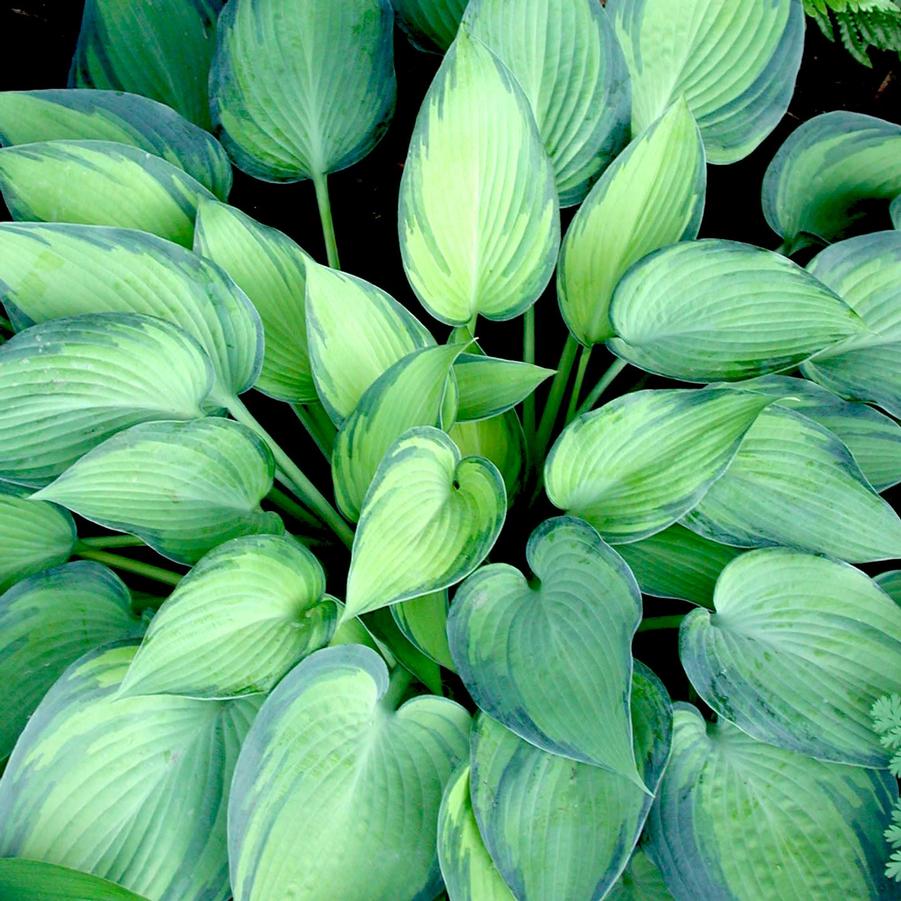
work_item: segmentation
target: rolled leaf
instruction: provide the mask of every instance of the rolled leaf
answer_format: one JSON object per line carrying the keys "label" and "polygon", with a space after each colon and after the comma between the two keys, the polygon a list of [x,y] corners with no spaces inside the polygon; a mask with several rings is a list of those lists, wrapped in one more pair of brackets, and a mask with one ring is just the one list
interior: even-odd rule
{"label": "rolled leaf", "polygon": [[698,505],[681,522],[707,539],[742,547],[785,545],[814,553],[826,554],[856,563],[901,557],[901,520],[889,504],[873,491],[847,447],[833,433],[797,412],[776,406],[763,412],[744,438],[740,449],[722,477],[712,485]]}
{"label": "rolled leaf", "polygon": [[826,243],[845,236],[870,214],[883,211],[890,200],[901,192],[901,125],[855,112],[835,111],[817,116],[803,123],[787,138],[767,168],[762,185],[763,213],[770,227],[784,239],[785,246],[791,250],[813,243]]}
{"label": "rolled leaf", "polygon": [[468,5],[462,27],[485,43],[515,76],[530,102],[541,138],[552,163],[561,206],[570,206],[580,202],[598,176],[628,140],[630,90],[624,57],[603,7],[592,0],[476,0]]}
{"label": "rolled leaf", "polygon": [[665,529],[694,507],[731,462],[745,433],[770,400],[720,389],[641,391],[628,394],[576,419],[561,433],[544,464],[547,495],[555,506],[590,522],[607,542],[620,543],[636,541]]}
{"label": "rolled leaf", "polygon": [[381,138],[394,111],[396,87],[393,63],[393,16],[389,0],[343,0],[339,3],[311,3],[304,0],[230,0],[219,19],[216,54],[210,84],[214,120],[222,128],[222,140],[238,167],[259,179],[281,182],[320,177],[347,167],[364,157]]}
{"label": "rolled leaf", "polygon": [[684,620],[680,630],[680,656],[685,670],[701,698],[718,714],[758,740],[822,760],[874,767],[887,766],[889,754],[874,730],[870,710],[881,694],[901,693],[901,609],[862,572],[846,564],[780,547],[747,553],[726,567],[716,585],[714,612],[695,610]]}
{"label": "rolled leaf", "polygon": [[641,598],[635,579],[623,561],[586,522],[567,517],[558,517],[544,521],[531,535],[525,554],[535,577],[530,580],[514,567],[502,563],[481,567],[458,587],[448,620],[448,641],[459,674],[478,707],[528,742],[551,753],[607,769],[641,786],[633,752],[629,703],[632,668],[631,641],[641,617]]}
{"label": "rolled leaf", "polygon": [[476,314],[500,321],[523,313],[541,295],[553,271],[559,245],[559,212],[552,167],[537,130],[527,98],[513,75],[483,43],[462,30],[443,62],[425,98],[415,125],[401,183],[399,206],[400,244],[404,267],[411,286],[430,314],[451,325],[465,325]]}
{"label": "rolled leaf", "polygon": [[448,432],[449,436],[457,446],[463,456],[481,456],[492,462],[497,468],[503,478],[509,507],[521,489],[524,463],[526,459],[526,446],[523,428],[515,412],[509,411],[502,415],[472,422],[456,423]]}
{"label": "rolled leaf", "polygon": [[892,893],[883,875],[884,845],[882,834],[898,789],[888,772],[825,762],[756,741],[725,721],[708,725],[694,706],[676,704],[672,755],[649,821],[649,853],[660,868],[668,888],[676,898],[791,898],[797,887],[816,886],[815,892],[830,898],[889,898]]}
{"label": "rolled leaf", "polygon": [[901,607],[901,570],[892,570],[880,574],[874,578],[874,582],[884,591]]}
{"label": "rolled leaf", "polygon": [[506,511],[504,484],[495,466],[480,456],[462,458],[454,443],[440,430],[425,427],[408,430],[387,452],[367,494],[355,536],[347,586],[345,618],[449,587],[467,576],[487,555],[500,532]]}
{"label": "rolled leaf", "polygon": [[698,382],[742,379],[794,367],[828,345],[866,332],[860,317],[834,292],[782,255],[741,243],[715,239],[673,245],[648,257],[631,269],[616,287],[609,314],[616,336],[608,344],[617,355],[643,369],[680,380]]}
{"label": "rolled leaf", "polygon": [[112,882],[78,871],[35,860],[7,858],[0,860],[0,894],[23,901],[83,901],[145,901],[147,900]]}
{"label": "rolled leaf", "polygon": [[165,695],[122,699],[117,690],[136,649],[130,644],[118,644],[87,654],[66,670],[44,698],[18,742],[0,784],[0,856],[28,857],[109,878],[142,895],[163,901],[197,898],[224,901],[230,896],[226,850],[226,803],[237,752],[259,705],[255,698],[228,702],[197,701]]}
{"label": "rolled leaf", "polygon": [[160,157],[128,144],[97,140],[56,140],[0,148],[0,190],[14,220],[92,224],[133,228],[152,233],[187,247],[191,247],[197,206],[201,199],[214,197],[203,185],[181,169]]}
{"label": "rolled leaf", "polygon": [[562,246],[557,276],[557,289],[561,312],[572,334],[586,346],[602,342],[614,334],[609,321],[609,307],[615,286],[631,264],[664,245],[697,237],[703,211],[706,188],[706,170],[703,145],[693,118],[683,99],[678,99],[663,115],[646,129],[620,154],[595,185],[569,226]]}
{"label": "rolled leaf", "polygon": [[455,702],[430,696],[414,698],[397,709],[398,699],[390,690],[386,666],[374,652],[356,644],[319,651],[295,668],[269,696],[244,744],[236,769],[229,807],[229,856],[235,901],[292,897],[298,901],[320,897],[324,885],[337,898],[355,901],[377,898],[431,898],[437,894],[441,883],[434,837],[444,785],[467,753],[470,716]]}
{"label": "rolled leaf", "polygon": [[348,640],[344,644],[361,643],[378,651],[389,664],[397,664],[414,676],[434,694],[443,695],[442,677],[439,665],[415,645],[399,627],[389,608],[379,608],[368,613],[361,619],[344,619],[340,624],[336,633],[340,633],[352,623],[357,622],[370,637],[370,641]]}
{"label": "rolled leaf", "polygon": [[334,600],[325,595],[325,575],[314,555],[288,536],[260,535],[238,538],[216,548],[200,560],[155,615],[121,688],[124,694],[177,694],[191,697],[220,699],[270,691],[282,676],[308,654],[329,643],[335,628],[338,613]]}
{"label": "rolled leaf", "polygon": [[459,397],[456,418],[461,422],[480,420],[497,416],[513,408],[531,394],[545,380],[555,372],[529,363],[490,357],[480,354],[464,353],[459,356],[453,365]]}
{"label": "rolled leaf", "polygon": [[28,486],[45,486],[89,451],[113,435],[137,423],[158,420],[187,420],[204,417],[204,404],[213,384],[213,370],[201,347],[186,332],[158,318],[135,314],[106,313],[51,320],[31,327],[0,346],[0,478]]}
{"label": "rolled leaf", "polygon": [[637,135],[656,119],[671,102],[683,95],[700,127],[710,163],[732,163],[750,154],[778,123],[789,106],[803,50],[804,12],[800,0],[762,0],[735,5],[734,0],[609,0],[607,8],[624,51],[632,82],[632,132]]}
{"label": "rolled leaf", "polygon": [[84,456],[55,481],[32,497],[57,502],[82,516],[108,528],[133,533],[158,552],[178,562],[193,563],[213,547],[239,535],[283,532],[283,524],[276,514],[260,510],[259,502],[271,489],[275,464],[267,445],[254,433],[237,423],[219,419],[204,419],[185,422],[154,422],[140,424],[115,435]]}
{"label": "rolled leaf", "polygon": [[400,27],[408,34],[415,45],[427,50],[445,51],[455,38],[462,17],[467,4],[465,0],[392,0]]}
{"label": "rolled leaf", "polygon": [[400,630],[413,645],[437,663],[452,671],[456,670],[448,645],[447,632],[448,594],[445,589],[392,605],[389,609],[394,620]]}
{"label": "rolled leaf", "polygon": [[890,203],[890,213],[893,225],[897,229],[901,229],[901,193]]}
{"label": "rolled leaf", "polygon": [[66,668],[84,654],[105,643],[140,635],[143,626],[131,610],[131,600],[127,587],[109,569],[92,562],[76,562],[43,571],[20,582],[0,596],[0,678],[4,687],[0,700],[0,760],[9,755],[19,735],[47,691]]}

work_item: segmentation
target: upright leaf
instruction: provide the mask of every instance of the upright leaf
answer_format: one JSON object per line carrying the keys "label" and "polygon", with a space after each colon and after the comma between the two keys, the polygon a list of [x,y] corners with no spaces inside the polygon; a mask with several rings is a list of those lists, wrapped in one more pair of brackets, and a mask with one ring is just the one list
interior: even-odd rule
{"label": "upright leaf", "polygon": [[18,742],[0,784],[0,855],[38,859],[110,879],[136,892],[161,901],[180,901],[195,898],[223,901],[230,896],[226,848],[226,803],[237,752],[259,705],[253,698],[227,702],[198,701],[169,696],[121,697],[117,691],[136,649],[130,644],[118,644],[88,654],[69,667],[44,698]]}
{"label": "upright leaf", "polygon": [[414,44],[424,50],[445,51],[450,45],[455,37],[467,4],[466,0],[392,0],[400,27],[409,35]]}
{"label": "upright leaf", "polygon": [[106,225],[140,229],[189,247],[192,243],[195,216],[200,199],[214,197],[199,181],[168,161],[129,144],[98,140],[55,140],[0,148],[0,190],[14,220]]}
{"label": "upright leaf", "polygon": [[864,766],[886,766],[888,755],[873,728],[870,710],[882,693],[901,692],[901,609],[863,573],[847,564],[776,547],[746,554],[726,567],[718,580],[714,600],[716,611],[694,610],[683,622],[680,632],[680,656],[689,678],[702,699],[718,713],[755,738],[815,758]]}
{"label": "upright leaf", "polygon": [[632,82],[632,132],[637,135],[656,119],[671,102],[684,95],[700,127],[709,160],[714,163],[732,163],[750,154],[778,123],[789,106],[803,50],[804,16],[801,0],[753,0],[737,4],[732,0],[611,0],[606,4],[624,51]]}
{"label": "upright leaf", "polygon": [[543,291],[552,274],[559,245],[559,212],[552,167],[537,130],[527,98],[513,75],[482,42],[462,30],[443,62],[425,98],[415,126],[401,184],[398,216],[401,252],[409,282],[427,310],[440,321],[463,326],[476,314],[501,321],[523,313]]}
{"label": "upright leaf", "polygon": [[417,649],[440,665],[452,671],[456,670],[448,645],[447,633],[448,593],[445,589],[395,604],[388,608],[395,622],[402,633]]}
{"label": "upright leaf", "polygon": [[511,409],[531,394],[544,380],[553,375],[553,371],[530,363],[501,359],[473,353],[460,354],[454,364],[454,374],[456,379],[459,398],[456,419],[461,422],[486,419],[497,416]]}
{"label": "upright leaf", "polygon": [[25,901],[103,901],[145,901],[147,900],[112,882],[85,873],[43,862],[19,858],[0,859],[0,895]]}
{"label": "upright leaf", "polygon": [[447,433],[463,456],[476,456],[483,457],[495,465],[503,478],[510,507],[521,489],[526,457],[526,444],[523,428],[516,413],[512,410],[501,415],[470,422],[456,423]]}
{"label": "upright leaf", "polygon": [[679,99],[657,120],[638,136],[614,161],[593,188],[571,222],[562,246],[557,276],[557,289],[561,312],[572,334],[585,345],[600,343],[613,335],[608,313],[615,286],[629,267],[647,254],[667,244],[696,238],[703,210],[706,187],[706,170],[703,145],[695,121],[683,100]]}
{"label": "upright leaf", "polygon": [[135,534],[160,553],[178,562],[193,563],[218,544],[244,534],[281,533],[284,525],[276,514],[260,510],[259,502],[271,489],[275,465],[269,449],[257,435],[238,423],[220,419],[204,419],[185,422],[164,421],[139,424],[114,436],[84,456],[55,481],[32,497],[54,501],[103,526]]}
{"label": "upright leaf", "polygon": [[394,109],[396,88],[393,64],[393,16],[389,0],[343,0],[339,3],[298,0],[229,0],[220,18],[216,55],[210,83],[214,118],[222,130],[222,139],[239,168],[266,181],[295,181],[307,178],[321,179],[325,174],[348,167],[366,155],[383,135]]}
{"label": "upright leaf", "polygon": [[359,901],[375,898],[435,897],[441,884],[434,838],[444,785],[466,755],[470,718],[464,709],[452,701],[430,696],[416,698],[395,709],[399,700],[390,689],[387,670],[375,652],[356,644],[319,651],[295,668],[269,696],[243,746],[235,774],[229,809],[229,856],[235,901],[250,901],[292,897],[298,901],[321,897],[324,887],[336,898]]}

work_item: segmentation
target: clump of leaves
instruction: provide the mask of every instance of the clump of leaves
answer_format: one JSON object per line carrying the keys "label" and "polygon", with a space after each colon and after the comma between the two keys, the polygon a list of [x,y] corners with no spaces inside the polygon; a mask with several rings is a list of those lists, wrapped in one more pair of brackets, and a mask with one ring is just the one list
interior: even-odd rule
{"label": "clump of leaves", "polygon": [[[804,16],[800,0],[470,0],[233,0],[89,1],[68,89],[0,94],[0,187],[13,221],[0,224],[0,293],[6,312],[0,370],[0,674],[5,685],[0,736],[0,897],[189,901],[300,899],[563,899],[889,898],[882,837],[899,797],[892,769],[901,689],[901,579],[896,569],[871,578],[861,567],[901,556],[901,521],[882,494],[901,480],[901,231],[901,125],[854,113],[832,112],[803,123],[774,156],[761,199],[778,251],[700,234],[709,166],[746,158],[785,114],[802,56]],[[418,46],[442,53],[410,139],[398,204],[398,235],[410,296],[399,298],[338,266],[342,223],[332,220],[328,177],[360,160],[395,125],[394,16]],[[325,257],[229,204],[234,165],[259,180],[313,182]],[[253,391],[268,395],[306,438],[267,412],[262,423]],[[674,632],[684,675],[663,671]],[[511,335],[493,347],[480,334],[485,319]],[[567,339],[551,347],[558,308]]]}
{"label": "clump of leaves", "polygon": [[859,62],[868,67],[873,66],[868,52],[873,49],[894,52],[901,56],[901,4],[896,0],[804,0],[805,11],[816,23],[824,35],[831,40],[838,38],[850,54]]}

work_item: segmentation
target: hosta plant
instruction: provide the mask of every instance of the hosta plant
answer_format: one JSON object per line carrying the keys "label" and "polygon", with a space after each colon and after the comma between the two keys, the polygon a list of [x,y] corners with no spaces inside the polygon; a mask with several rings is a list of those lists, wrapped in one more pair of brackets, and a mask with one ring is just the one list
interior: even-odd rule
{"label": "hosta plant", "polygon": [[[897,698],[901,691],[900,519],[884,496],[901,475],[901,125],[853,112],[830,112],[801,123],[773,156],[762,185],[762,211],[775,234],[769,249],[699,232],[708,198],[707,171],[751,155],[786,113],[803,51],[804,9],[794,0],[394,0],[88,0],[68,88],[0,94],[0,188],[12,221],[0,223],[0,588],[0,759],[0,898],[181,901],[430,901],[595,901],[599,899],[889,899],[897,890],[883,833],[897,844]],[[340,267],[343,221],[333,222],[328,177],[364,158],[393,123],[395,42],[410,38],[435,64],[412,132],[396,206],[399,254],[409,286],[397,296]],[[324,242],[307,247],[228,202],[235,177],[251,196],[256,181],[311,181]]]}

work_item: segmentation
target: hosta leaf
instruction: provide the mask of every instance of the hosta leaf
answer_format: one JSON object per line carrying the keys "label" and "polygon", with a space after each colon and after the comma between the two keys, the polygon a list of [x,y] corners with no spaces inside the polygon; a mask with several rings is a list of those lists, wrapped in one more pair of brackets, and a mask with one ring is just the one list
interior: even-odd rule
{"label": "hosta leaf", "polygon": [[229,809],[229,856],[235,901],[291,897],[297,901],[321,897],[324,890],[343,901],[367,901],[374,898],[433,898],[441,885],[434,837],[443,788],[457,765],[466,757],[470,719],[465,710],[450,700],[428,696],[412,699],[397,709],[383,661],[370,649],[351,645],[319,651],[295,668],[268,698],[242,749],[235,775]]}
{"label": "hosta leaf", "polygon": [[738,549],[709,540],[675,523],[664,530],[639,541],[618,546],[617,550],[633,572],[643,593],[651,596],[677,598],[705,606],[712,606],[714,586],[723,568],[742,552]]}
{"label": "hosta leaf", "polygon": [[791,98],[803,48],[804,14],[800,0],[764,0],[737,4],[732,0],[610,0],[607,8],[624,51],[632,82],[632,132],[636,135],[654,121],[672,101],[684,95],[700,127],[710,163],[732,163],[752,152],[783,117]]}
{"label": "hosta leaf", "polygon": [[73,86],[130,91],[162,101],[202,127],[210,126],[207,76],[215,44],[215,22],[224,0],[156,0],[152,3],[135,3],[130,0],[86,0],[81,30],[70,73],[70,82]]}
{"label": "hosta leaf", "polygon": [[782,237],[790,250],[811,243],[828,242],[842,237],[874,209],[883,209],[901,190],[901,126],[874,117],[848,111],[834,111],[817,116],[801,124],[785,141],[767,168],[762,185],[763,212],[771,228]]}
{"label": "hosta leaf", "polygon": [[764,412],[748,432],[728,470],[710,488],[698,505],[684,518],[682,523],[708,539],[742,547],[784,545],[855,562],[901,557],[901,521],[887,502],[875,493],[862,474],[850,451],[833,433],[799,413],[776,406]]}
{"label": "hosta leaf", "polygon": [[455,668],[449,649],[446,629],[448,612],[448,594],[446,589],[392,605],[389,609],[399,629],[414,646],[433,660],[453,672]]}
{"label": "hosta leaf", "polygon": [[128,589],[109,569],[92,562],[75,562],[41,572],[22,581],[0,596],[0,680],[5,688],[0,698],[0,760],[9,755],[18,736],[46,692],[66,668],[83,654],[105,643],[141,634],[142,628],[139,620],[132,613]]}
{"label": "hosta leaf", "polygon": [[901,229],[901,194],[900,194],[894,198],[890,205],[890,213],[893,225],[894,225],[895,229]]}
{"label": "hosta leaf", "polygon": [[605,897],[611,901],[672,901],[672,896],[669,892],[659,870],[648,854],[640,848],[636,848],[630,861],[617,882]]}
{"label": "hosta leaf", "polygon": [[390,295],[363,279],[307,261],[306,322],[313,375],[319,397],[334,422],[339,426],[355,409],[368,388],[393,365],[415,350],[434,345],[434,340],[423,325]]}
{"label": "hosta leaf", "polygon": [[500,531],[507,508],[503,480],[493,464],[481,457],[461,457],[457,448],[443,432],[425,427],[411,429],[392,445],[382,462],[366,497],[355,538],[349,575],[345,616],[358,614],[452,586],[470,573],[488,554]]}
{"label": "hosta leaf", "polygon": [[585,345],[600,343],[613,334],[609,320],[609,304],[618,281],[633,263],[664,245],[696,237],[702,216],[706,189],[706,170],[703,145],[696,125],[684,101],[679,99],[655,122],[639,135],[616,159],[593,188],[571,222],[562,245],[557,277],[557,289],[561,312],[572,334]]}
{"label": "hosta leaf", "polygon": [[308,403],[317,399],[308,356],[304,303],[305,291],[305,267],[309,258],[300,247],[282,232],[259,223],[236,208],[214,201],[203,201],[198,208],[194,245],[195,251],[218,264],[247,295],[260,315],[265,333],[262,367],[255,383],[256,388],[275,398],[291,402]]}
{"label": "hosta leaf", "polygon": [[628,394],[578,418],[565,429],[551,450],[544,469],[548,497],[555,506],[590,522],[606,540],[619,543],[639,540],[666,528],[694,507],[733,459],[743,436],[770,399],[718,389],[641,391]]}
{"label": "hosta leaf", "polygon": [[227,399],[250,388],[258,375],[263,353],[263,335],[259,317],[244,293],[217,266],[168,241],[135,230],[66,224],[4,223],[0,225],[0,295],[14,325],[19,329],[45,320],[88,313],[127,312],[157,316],[179,326],[195,338],[207,352],[217,374],[213,398],[223,406]]}
{"label": "hosta leaf", "polygon": [[694,610],[683,622],[680,632],[680,655],[684,668],[699,695],[713,710],[759,740],[823,760],[877,767],[886,766],[888,753],[873,728],[870,709],[880,695],[901,691],[901,609],[862,572],[844,563],[776,547],[746,554],[725,568],[715,588],[715,611]]}
{"label": "hosta leaf", "polygon": [[[389,663],[396,663],[412,674],[434,694],[443,695],[441,673],[439,665],[416,646],[398,626],[389,608],[380,608],[365,614],[364,619],[344,619],[339,626],[338,632],[343,631],[351,622],[357,622],[364,626],[370,636],[376,640],[374,645]],[[365,643],[348,641],[344,643]]]}
{"label": "hosta leaf", "polygon": [[454,369],[459,395],[456,419],[461,422],[485,419],[497,416],[517,405],[532,393],[544,380],[553,375],[554,371],[529,363],[490,357],[480,354],[464,353],[455,360]]}
{"label": "hosta leaf", "polygon": [[[496,866],[517,898],[589,901],[602,897],[627,863],[651,805],[652,797],[628,780],[601,768],[560,757],[534,747],[483,714],[477,719],[473,734],[471,787],[473,807],[480,832]],[[640,664],[636,664],[632,692],[632,713],[636,755],[643,780],[655,791],[669,754],[672,710],[665,688],[656,676]]]}
{"label": "hosta leaf", "polygon": [[55,140],[0,148],[0,190],[14,220],[107,225],[140,229],[188,247],[192,245],[195,214],[199,200],[214,197],[202,184],[173,164],[142,149],[127,144],[96,140]]}
{"label": "hosta leaf", "polygon": [[514,896],[494,865],[481,837],[470,800],[470,766],[460,767],[447,784],[438,817],[438,854],[442,874],[449,897],[455,901],[514,901]]}
{"label": "hosta leaf", "polygon": [[69,558],[77,538],[75,525],[69,512],[53,504],[30,500],[0,486],[0,545],[3,549],[3,554],[0,558],[0,591],[4,591],[20,580],[50,567],[63,563]]}
{"label": "hosta leaf", "polygon": [[147,900],[112,882],[78,871],[40,861],[18,858],[0,859],[0,896],[21,901],[106,901],[145,901]]}
{"label": "hosta leaf", "polygon": [[815,257],[808,266],[812,273],[844,298],[870,329],[870,333],[826,349],[804,364],[804,374],[846,398],[877,403],[895,416],[901,415],[901,308],[898,302],[898,284],[901,277],[901,231],[884,231],[849,239],[831,246]]}
{"label": "hosta leaf", "polygon": [[641,598],[635,579],[622,560],[587,523],[568,517],[558,517],[544,521],[531,535],[525,554],[535,577],[530,580],[514,567],[503,563],[481,567],[458,588],[448,620],[449,648],[464,684],[479,707],[516,734],[545,751],[608,769],[640,785],[632,744],[629,703],[632,668],[631,641],[641,617]]}
{"label": "hosta leaf", "polygon": [[466,0],[392,0],[399,26],[410,38],[414,45],[423,50],[445,51],[454,40],[467,4]]}
{"label": "hosta leaf", "polygon": [[421,349],[406,356],[380,376],[364,394],[357,406],[338,432],[332,457],[332,471],[337,502],[343,513],[355,522],[359,518],[364,497],[388,448],[410,427],[450,425],[444,422],[445,398],[449,392],[449,370],[465,345],[442,345]]}
{"label": "hosta leaf", "polygon": [[270,181],[298,181],[346,168],[365,156],[380,139],[393,113],[396,89],[393,62],[393,16],[389,0],[343,0],[339,3],[310,3],[303,0],[233,0],[226,5],[219,22],[217,53],[211,77],[213,116],[222,129],[222,140],[239,167],[254,176]]}
{"label": "hosta leaf", "polygon": [[227,540],[244,534],[279,533],[284,529],[278,515],[260,510],[259,503],[271,488],[275,466],[269,449],[255,433],[236,423],[218,418],[181,422],[153,422],[140,424],[115,435],[83,457],[50,485],[35,494],[35,498],[55,501],[84,517],[109,528],[133,533],[160,553],[178,562],[193,563],[209,550]]}
{"label": "hosta leaf", "polygon": [[893,570],[882,573],[875,577],[874,581],[901,607],[901,570]]}
{"label": "hosta leaf", "polygon": [[525,437],[522,426],[515,412],[509,411],[503,415],[471,422],[457,423],[447,432],[463,456],[481,456],[491,461],[497,468],[503,479],[508,499],[508,507],[520,490],[526,453]]}
{"label": "hosta leaf", "polygon": [[539,136],[527,99],[513,75],[482,42],[461,29],[426,95],[413,132],[400,189],[399,226],[402,259],[411,286],[428,311],[439,320],[454,325],[465,325],[476,314],[501,321],[523,313],[540,295],[552,275],[559,243],[559,212],[552,168]]}
{"label": "hosta leaf", "polygon": [[10,91],[0,93],[0,144],[11,145],[54,140],[99,140],[130,144],[161,158],[182,169],[220,198],[227,199],[232,183],[231,164],[222,146],[207,132],[181,117],[166,105],[142,96],[114,91],[72,89],[66,90]]}
{"label": "hosta leaf", "polygon": [[650,844],[648,849],[675,898],[725,898],[754,901],[764,898],[788,901],[808,895],[812,888],[822,898],[888,898],[892,896],[882,874],[885,851],[882,833],[898,790],[888,772],[824,762],[753,740],[726,721],[708,725],[693,706],[678,703],[675,713],[672,756],[649,820]]}
{"label": "hosta leaf", "polygon": [[476,0],[468,5],[464,18],[464,29],[484,42],[513,73],[530,102],[542,140],[552,163],[561,206],[569,206],[581,202],[594,180],[628,140],[630,87],[624,57],[602,6],[590,0]]}
{"label": "hosta leaf", "polygon": [[185,420],[204,416],[203,406],[213,384],[212,367],[199,345],[182,330],[158,318],[133,314],[105,313],[50,320],[25,330],[0,346],[0,478],[30,486],[45,486],[91,449],[123,429],[137,423],[154,420]]}
{"label": "hosta leaf", "polygon": [[171,901],[200,898],[222,901],[230,896],[226,851],[226,800],[239,748],[260,703],[253,698],[227,702],[200,701],[170,696],[121,697],[117,691],[136,649],[127,643],[93,651],[68,668],[45,697],[18,741],[0,785],[0,855],[36,858],[110,879],[149,898]]}
{"label": "hosta leaf", "polygon": [[335,601],[324,595],[325,575],[314,555],[288,536],[260,535],[233,539],[202,558],[155,615],[121,688],[125,694],[176,694],[200,698],[226,698],[269,691],[288,670],[306,655],[330,642],[338,616]]}
{"label": "hosta leaf", "polygon": [[843,300],[804,270],[780,254],[736,242],[712,239],[677,244],[653,254],[631,269],[617,286],[609,312],[616,336],[608,344],[616,354],[643,369],[685,381],[735,380],[792,368],[827,345],[866,331],[863,322]]}

